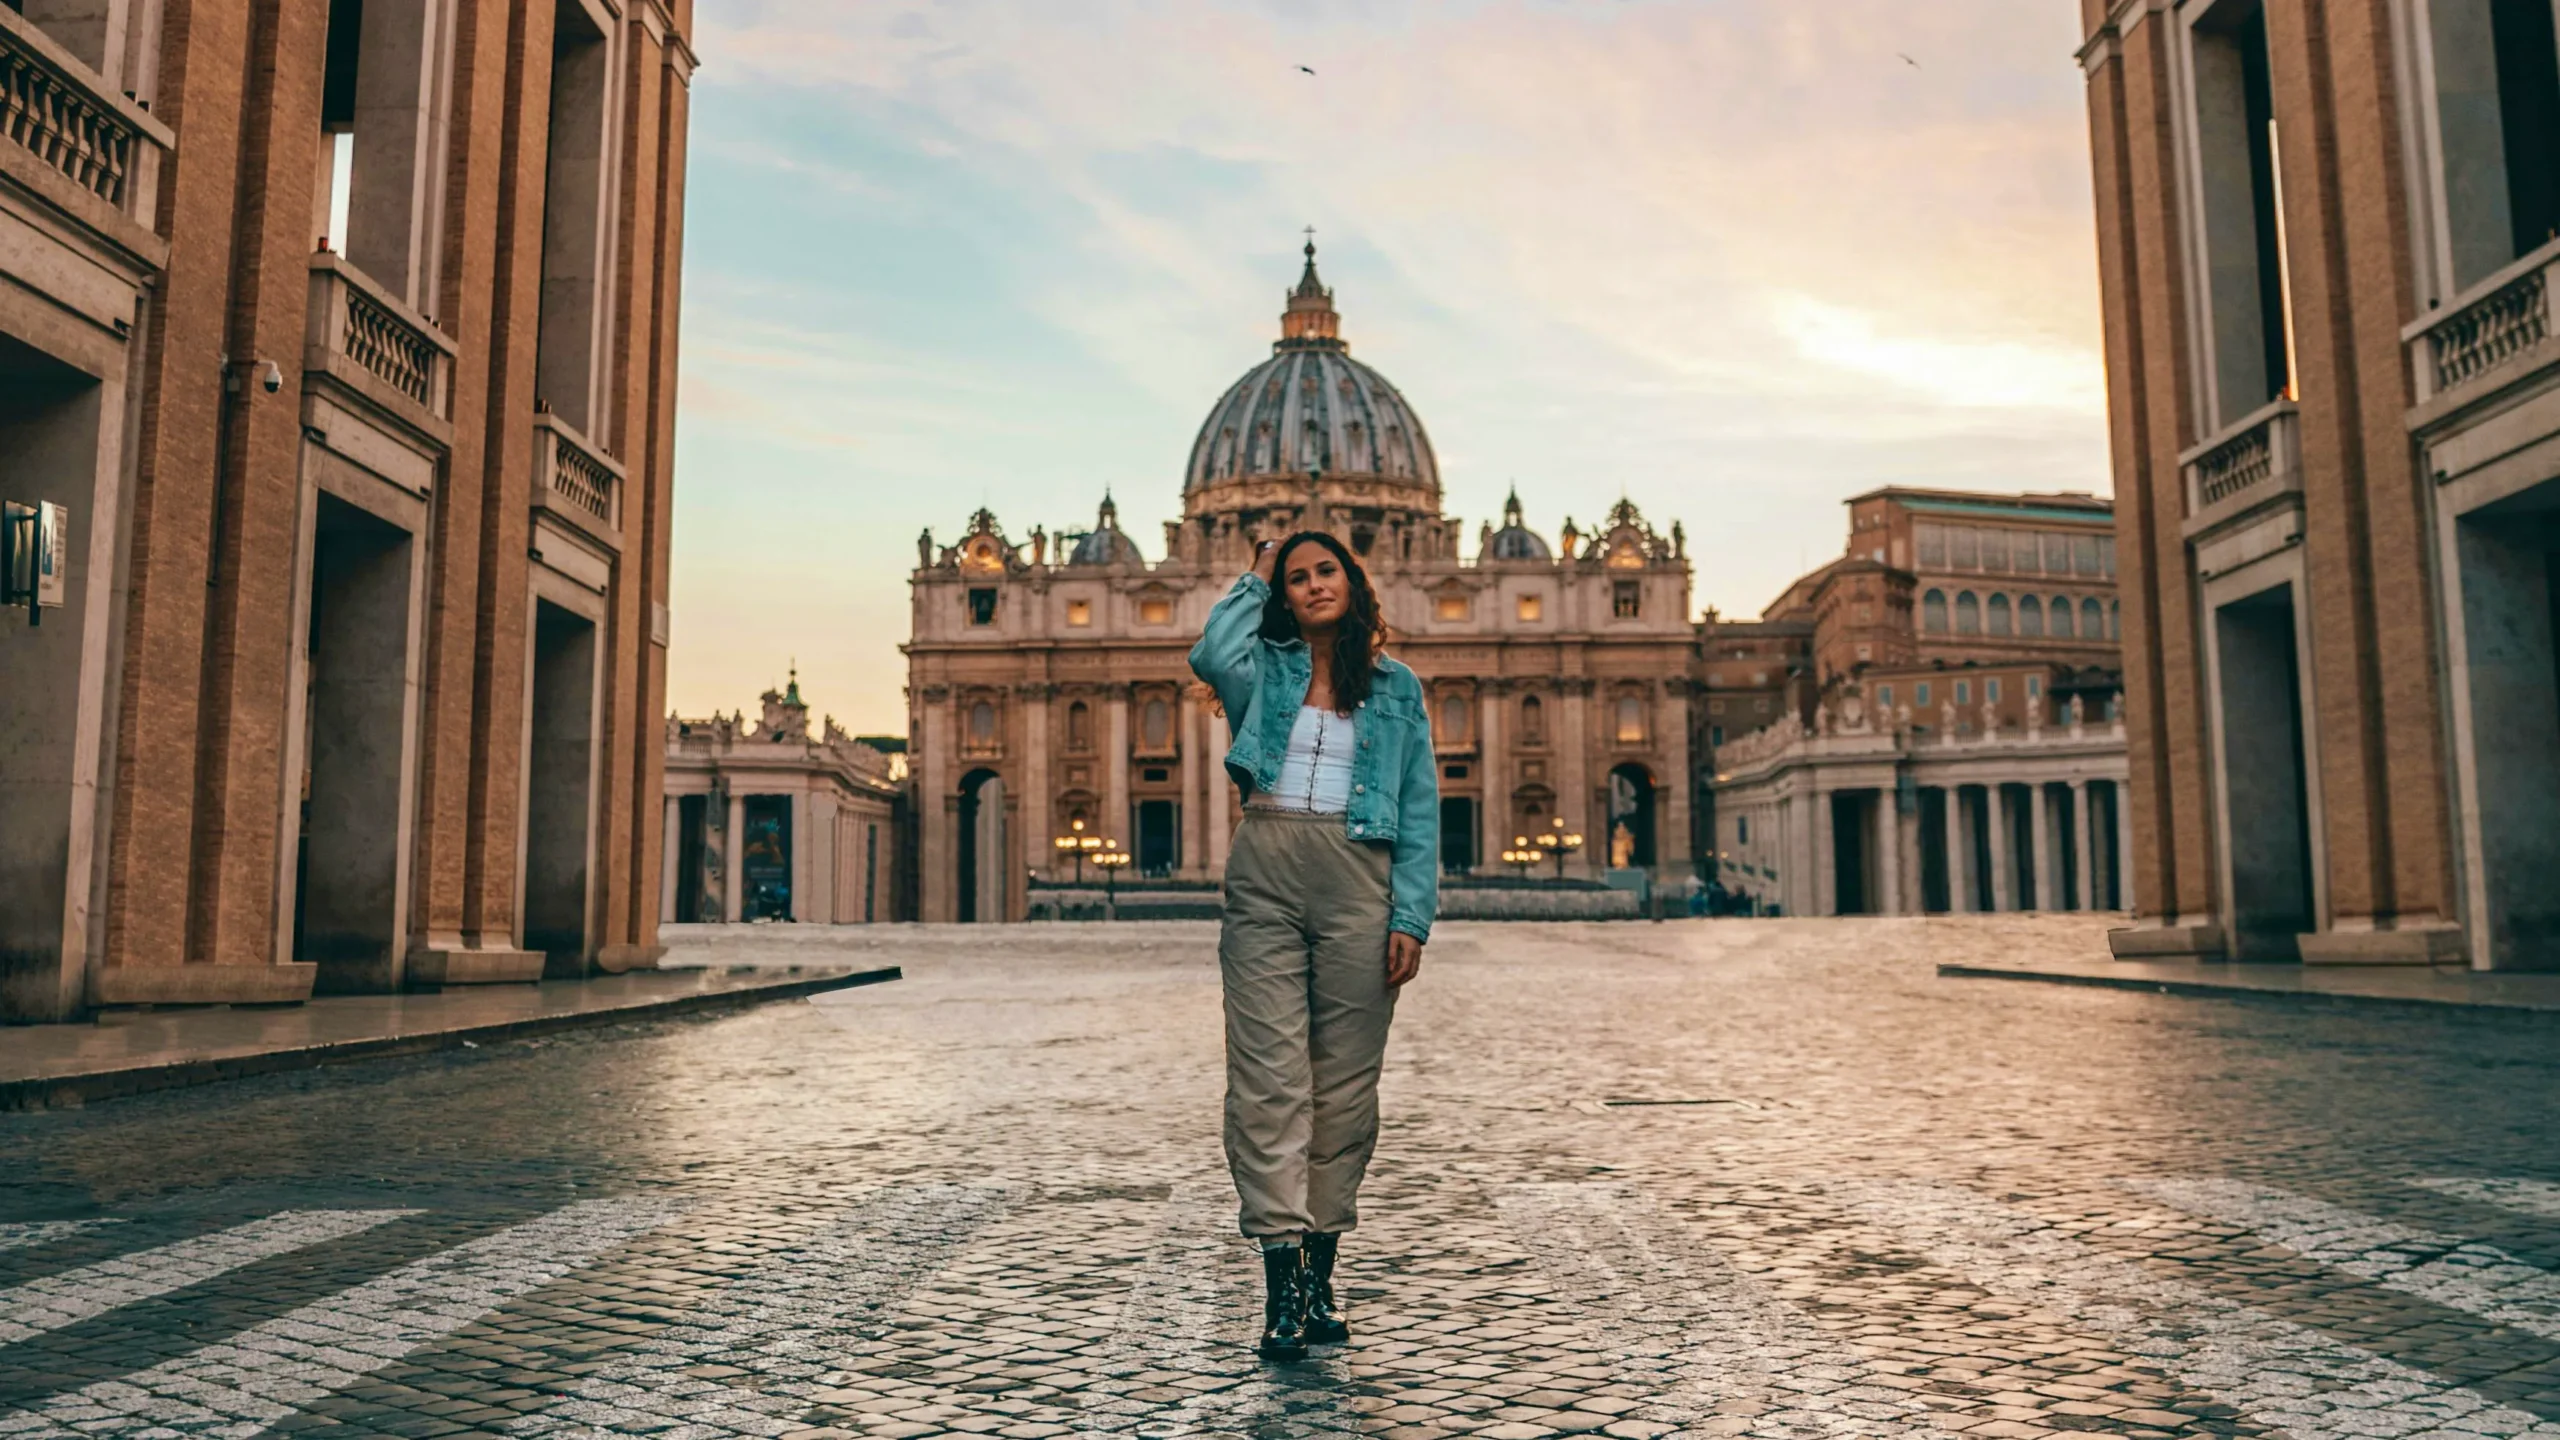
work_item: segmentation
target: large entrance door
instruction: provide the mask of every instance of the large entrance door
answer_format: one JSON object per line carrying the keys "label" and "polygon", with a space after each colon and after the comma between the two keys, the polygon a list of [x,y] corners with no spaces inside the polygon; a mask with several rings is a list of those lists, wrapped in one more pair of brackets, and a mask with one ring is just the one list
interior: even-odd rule
{"label": "large entrance door", "polygon": [[1178,804],[1173,800],[1151,799],[1140,801],[1137,807],[1137,864],[1141,874],[1159,877],[1170,875],[1180,864]]}
{"label": "large entrance door", "polygon": [[1009,872],[1005,848],[1005,788],[1000,776],[992,770],[978,770],[963,778],[957,810],[957,917],[962,923],[1001,922],[1007,917],[1006,878]]}
{"label": "large entrance door", "polygon": [[594,804],[595,698],[599,653],[595,623],[546,601],[535,602],[531,731],[528,764],[525,876],[525,945],[546,955],[545,974],[552,978],[576,978],[586,971]]}
{"label": "large entrance door", "polygon": [[1611,770],[1609,780],[1608,864],[1613,868],[1650,868],[1656,864],[1655,818],[1655,787],[1649,771],[1641,765],[1628,762]]}
{"label": "large entrance door", "polygon": [[792,799],[786,795],[752,795],[742,800],[744,835],[740,846],[741,870],[742,919],[794,919]]}
{"label": "large entrance door", "polygon": [[2560,832],[2560,642],[2560,479],[2462,517],[2455,528],[2469,716],[2467,744],[2472,764],[2476,835],[2471,890],[2481,911],[2471,922],[2485,929],[2488,963],[2496,969],[2560,969]]}
{"label": "large entrance door", "polygon": [[1441,800],[1440,833],[1441,867],[1448,873],[1466,873],[1476,866],[1476,802],[1472,797],[1452,796]]}

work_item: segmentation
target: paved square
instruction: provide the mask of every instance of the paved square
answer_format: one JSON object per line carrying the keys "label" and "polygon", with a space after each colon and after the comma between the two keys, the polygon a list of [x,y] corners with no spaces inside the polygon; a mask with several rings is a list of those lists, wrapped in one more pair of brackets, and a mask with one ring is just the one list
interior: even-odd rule
{"label": "paved square", "polygon": [[1263,1367],[1249,1353],[1259,1282],[1218,1156],[1219,1033],[1213,926],[788,932],[722,943],[717,959],[904,963],[907,981],[753,1012],[239,1082],[0,1121],[0,1437],[1076,1435],[1717,1436],[2560,1436],[2560,1022],[2532,1017],[2193,999],[1934,977],[1935,961],[2086,951],[2104,924],[2081,916],[1446,928],[1401,1009],[1386,1082],[1387,1127],[1343,1277],[1356,1341],[1300,1367]]}

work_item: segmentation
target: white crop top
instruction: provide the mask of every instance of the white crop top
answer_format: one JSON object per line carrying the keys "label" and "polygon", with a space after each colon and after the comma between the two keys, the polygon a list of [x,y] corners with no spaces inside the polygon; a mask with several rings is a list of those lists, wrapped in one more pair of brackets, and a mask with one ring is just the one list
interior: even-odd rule
{"label": "white crop top", "polygon": [[1273,789],[1254,798],[1254,804],[1276,809],[1317,814],[1347,813],[1351,790],[1352,758],[1355,747],[1355,721],[1319,707],[1302,706],[1297,714]]}

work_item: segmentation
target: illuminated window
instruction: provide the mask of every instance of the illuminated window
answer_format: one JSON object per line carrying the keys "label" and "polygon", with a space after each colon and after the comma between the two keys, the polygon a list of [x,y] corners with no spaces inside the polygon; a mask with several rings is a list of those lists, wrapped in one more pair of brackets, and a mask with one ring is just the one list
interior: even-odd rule
{"label": "illuminated window", "polygon": [[1142,623],[1159,625],[1171,623],[1172,617],[1172,603],[1167,598],[1142,599],[1140,606],[1140,619]]}
{"label": "illuminated window", "polygon": [[1538,622],[1542,617],[1542,597],[1535,594],[1524,594],[1517,597],[1516,604],[1516,614],[1519,621],[1526,622]]}
{"label": "illuminated window", "polygon": [[1067,624],[1072,627],[1090,627],[1093,609],[1089,600],[1069,600],[1067,604]]}
{"label": "illuminated window", "polygon": [[1639,697],[1628,695],[1617,699],[1615,710],[1615,738],[1620,743],[1642,743],[1645,738],[1645,719],[1643,702]]}
{"label": "illuminated window", "polygon": [[1436,618],[1443,621],[1464,621],[1470,617],[1470,598],[1463,594],[1443,594],[1436,598],[1435,610]]}
{"label": "illuminated window", "polygon": [[996,714],[991,702],[980,701],[973,704],[969,713],[969,735],[973,744],[984,746],[994,743],[996,728]]}

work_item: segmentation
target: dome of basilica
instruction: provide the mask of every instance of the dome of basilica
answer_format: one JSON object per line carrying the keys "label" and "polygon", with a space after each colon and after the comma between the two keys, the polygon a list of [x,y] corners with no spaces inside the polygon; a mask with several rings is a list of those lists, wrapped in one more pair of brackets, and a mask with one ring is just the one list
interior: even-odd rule
{"label": "dome of basilica", "polygon": [[1480,560],[1512,560],[1551,561],[1553,557],[1546,541],[1524,525],[1522,507],[1515,488],[1508,497],[1504,508],[1502,528],[1489,534],[1481,548]]}
{"label": "dome of basilica", "polygon": [[1077,538],[1066,563],[1074,566],[1127,564],[1144,564],[1144,558],[1135,542],[1118,527],[1116,505],[1106,491],[1094,529]]}
{"label": "dome of basilica", "polygon": [[1289,296],[1281,337],[1271,357],[1247,372],[1215,404],[1196,438],[1185,475],[1185,495],[1222,483],[1264,477],[1301,479],[1312,469],[1330,477],[1372,476],[1428,490],[1436,502],[1440,487],[1435,458],[1422,423],[1397,389],[1374,369],[1349,357],[1330,292],[1318,279],[1310,242],[1301,279]]}

